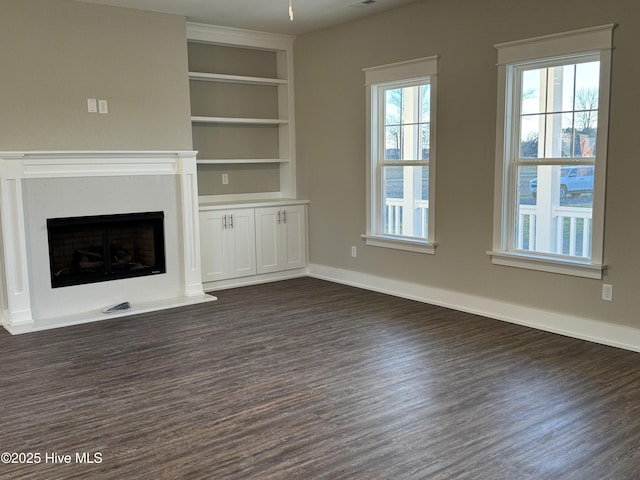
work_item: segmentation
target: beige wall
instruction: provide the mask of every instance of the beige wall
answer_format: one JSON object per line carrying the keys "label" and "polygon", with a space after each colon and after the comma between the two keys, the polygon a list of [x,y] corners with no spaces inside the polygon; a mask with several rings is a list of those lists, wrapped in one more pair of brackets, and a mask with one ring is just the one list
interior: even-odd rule
{"label": "beige wall", "polygon": [[[637,0],[539,0],[535,2],[515,2],[511,0],[430,0],[356,22],[297,37],[295,44],[296,114],[299,195],[310,199],[310,262],[370,274],[536,308],[640,328],[640,230],[636,215],[640,211],[637,119],[639,110],[640,60],[636,49],[640,42],[640,8]],[[492,233],[497,77],[495,44],[514,40],[615,22],[620,25],[615,29],[606,214],[605,261],[610,267],[604,281],[614,285],[614,302],[601,301],[601,281],[492,265],[486,251],[492,248]],[[365,230],[365,97],[363,68],[436,54],[440,55],[438,84],[436,216],[438,248],[435,256],[365,246],[360,236]],[[350,258],[351,245],[358,246],[358,258]]]}
{"label": "beige wall", "polygon": [[[66,0],[1,0],[0,11],[0,150],[148,150],[191,149],[191,140],[185,23],[182,17],[85,4]],[[107,99],[109,108],[109,115],[87,114],[87,98]]]}

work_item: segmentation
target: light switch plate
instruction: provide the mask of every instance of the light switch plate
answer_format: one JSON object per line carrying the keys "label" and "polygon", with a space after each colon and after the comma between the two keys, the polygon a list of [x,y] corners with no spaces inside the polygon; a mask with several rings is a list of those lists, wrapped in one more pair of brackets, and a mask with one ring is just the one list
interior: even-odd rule
{"label": "light switch plate", "polygon": [[98,110],[97,105],[97,100],[94,98],[87,98],[87,105],[88,113],[97,113]]}

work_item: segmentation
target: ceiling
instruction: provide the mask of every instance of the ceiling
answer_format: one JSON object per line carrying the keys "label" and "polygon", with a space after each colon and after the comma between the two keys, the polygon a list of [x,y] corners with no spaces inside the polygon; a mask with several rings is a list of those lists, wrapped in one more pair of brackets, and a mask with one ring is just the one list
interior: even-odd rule
{"label": "ceiling", "polygon": [[87,3],[107,5],[182,15],[189,21],[267,32],[294,35],[310,32],[409,4],[420,0],[293,0],[294,22],[288,19],[288,0],[77,0]]}

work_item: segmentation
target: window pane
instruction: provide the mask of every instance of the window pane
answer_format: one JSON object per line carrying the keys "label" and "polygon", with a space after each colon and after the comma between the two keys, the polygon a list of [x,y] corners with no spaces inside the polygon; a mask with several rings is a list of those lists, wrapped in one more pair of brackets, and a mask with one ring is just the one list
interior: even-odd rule
{"label": "window pane", "polygon": [[520,154],[520,158],[566,158],[595,157],[595,147],[597,132],[597,119],[599,87],[599,62],[587,62],[521,71]]}
{"label": "window pane", "polygon": [[529,114],[540,113],[544,111],[544,95],[541,94],[541,89],[546,88],[546,69],[535,69],[535,70],[522,71],[521,114]]}
{"label": "window pane", "polygon": [[419,159],[425,160],[429,160],[430,150],[430,123],[420,125],[421,130],[420,133],[421,146],[421,150],[419,153]]}
{"label": "window pane", "polygon": [[420,122],[430,122],[430,114],[431,110],[430,105],[430,95],[431,89],[429,84],[420,86],[421,91],[420,93],[421,103]]}
{"label": "window pane", "polygon": [[545,157],[550,158],[572,157],[573,125],[573,114],[549,114],[546,119],[546,124],[547,132],[545,137],[546,141],[545,148]]}
{"label": "window pane", "polygon": [[[591,112],[589,120],[591,127],[587,128],[578,129],[576,133],[576,138],[575,140],[576,144],[575,151],[576,149],[575,157],[595,157],[596,153],[597,122],[597,112]],[[580,112],[576,112],[577,117]]]}
{"label": "window pane", "polygon": [[400,126],[390,126],[385,128],[385,151],[384,156],[385,160],[398,160],[401,158],[400,147]]}
{"label": "window pane", "polygon": [[427,238],[428,216],[429,177],[427,166],[387,166],[383,168],[382,234]]}
{"label": "window pane", "polygon": [[593,62],[589,63],[577,65],[576,100],[575,125],[576,131],[576,157],[595,157],[596,151],[596,142],[598,118],[597,114],[599,97],[599,62]]}
{"label": "window pane", "polygon": [[566,65],[548,68],[547,83],[547,112],[566,112],[574,110],[574,79],[575,65]]}
{"label": "window pane", "polygon": [[429,159],[430,137],[430,128],[429,124],[412,124],[414,125],[391,126],[385,128],[385,136],[386,138],[384,160],[402,160],[411,161]]}
{"label": "window pane", "polygon": [[399,89],[385,90],[385,125],[396,125],[400,123],[401,116],[402,94],[402,89],[398,88]]}
{"label": "window pane", "polygon": [[543,151],[545,115],[529,115],[521,117],[520,148],[520,158],[535,158],[542,157],[544,153],[544,149]]}
{"label": "window pane", "polygon": [[410,123],[415,123],[419,121],[421,111],[420,98],[420,86],[415,86],[413,87],[406,87],[402,89],[402,109],[401,122],[405,124]]}
{"label": "window pane", "polygon": [[430,110],[430,84],[384,90],[385,125],[384,129],[385,135],[384,160],[402,160],[411,161],[428,159],[430,146],[429,128]]}
{"label": "window pane", "polygon": [[594,171],[594,165],[572,165],[556,166],[546,165],[544,166],[520,166],[517,172],[517,199],[513,245],[516,250],[524,250],[537,252],[580,257],[591,257],[591,248]]}
{"label": "window pane", "polygon": [[583,108],[585,105],[580,103],[580,91],[588,91],[592,101],[588,103],[590,109],[597,109],[599,88],[600,66],[599,60],[594,62],[581,63],[576,65],[576,99],[576,110]]}
{"label": "window pane", "polygon": [[410,125],[402,125],[400,132],[400,159],[410,161],[420,159],[423,141],[421,133],[421,124],[412,124]]}

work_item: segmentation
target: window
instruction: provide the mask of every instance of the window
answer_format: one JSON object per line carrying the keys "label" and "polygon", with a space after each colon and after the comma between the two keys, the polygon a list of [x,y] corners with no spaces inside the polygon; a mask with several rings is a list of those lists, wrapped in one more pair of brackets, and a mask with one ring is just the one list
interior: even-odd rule
{"label": "window", "polygon": [[495,226],[492,256],[493,263],[601,279],[604,267],[602,260],[609,87],[612,25],[599,27],[505,44],[497,45],[499,60],[499,93],[496,160]]}
{"label": "window", "polygon": [[370,245],[428,253],[434,253],[435,221],[433,208],[435,163],[435,101],[437,56],[365,69],[367,96],[369,179],[367,191],[368,202],[367,233],[363,236]]}

